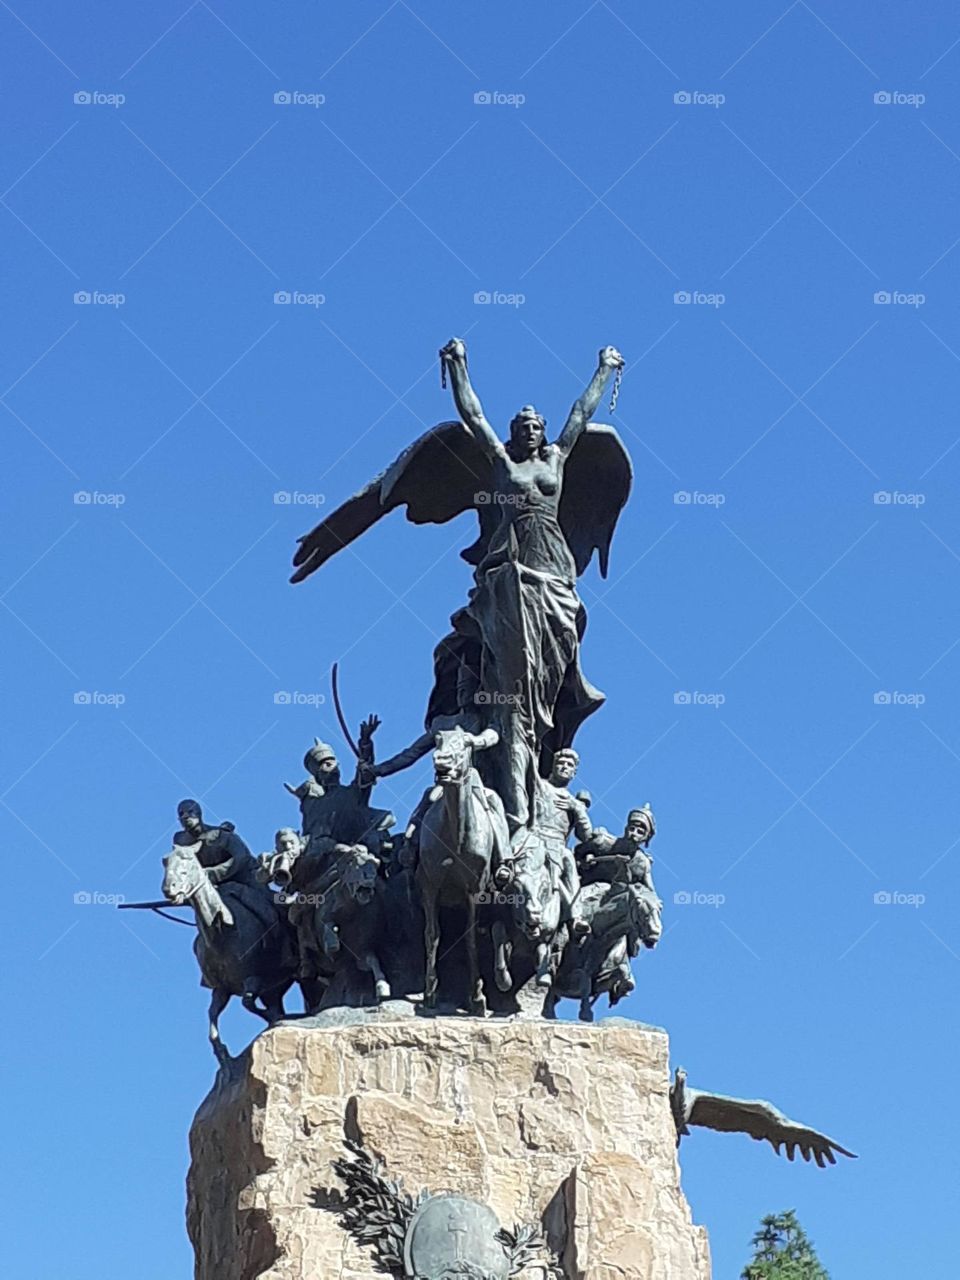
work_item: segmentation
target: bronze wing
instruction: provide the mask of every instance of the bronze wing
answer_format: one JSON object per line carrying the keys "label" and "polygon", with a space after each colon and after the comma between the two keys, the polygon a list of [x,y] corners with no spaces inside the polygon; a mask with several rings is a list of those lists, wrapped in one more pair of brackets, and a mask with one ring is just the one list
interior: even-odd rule
{"label": "bronze wing", "polygon": [[293,564],[297,568],[290,581],[301,582],[335,554],[373,526],[385,513],[405,505],[407,519],[414,523],[445,523],[468,509],[477,510],[481,526],[480,540],[462,555],[473,563],[478,550],[486,545],[495,511],[488,501],[491,489],[491,461],[470,431],[459,420],[437,424],[407,448],[393,464],[324,519],[312,531],[300,538]]}
{"label": "bronze wing", "polygon": [[747,1100],[705,1093],[687,1087],[685,1100],[686,1124],[710,1128],[722,1132],[743,1132],[757,1140],[767,1140],[778,1153],[784,1145],[788,1159],[793,1160],[798,1149],[806,1162],[813,1157],[819,1167],[836,1163],[835,1152],[851,1158],[857,1157],[826,1135],[789,1119],[769,1102],[758,1100]]}
{"label": "bronze wing", "polygon": [[559,522],[575,560],[578,575],[586,570],[595,552],[599,553],[599,566],[602,577],[607,577],[610,546],[618,518],[631,490],[633,475],[631,460],[616,430],[610,425],[590,423],[574,445],[566,462],[559,512]]}

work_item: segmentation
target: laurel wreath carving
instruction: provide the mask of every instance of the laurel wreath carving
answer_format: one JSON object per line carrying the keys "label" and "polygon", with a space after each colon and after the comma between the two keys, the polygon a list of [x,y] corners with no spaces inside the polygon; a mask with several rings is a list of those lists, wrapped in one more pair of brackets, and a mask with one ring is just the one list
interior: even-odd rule
{"label": "laurel wreath carving", "polygon": [[[403,1246],[413,1215],[432,1195],[424,1188],[414,1195],[404,1188],[402,1180],[388,1178],[384,1163],[353,1140],[344,1140],[352,1158],[340,1157],[333,1162],[333,1169],[344,1183],[345,1192],[339,1195],[321,1187],[314,1190],[315,1206],[340,1211],[340,1225],[373,1252],[378,1269],[388,1274],[404,1276]],[[563,1270],[536,1226],[516,1223],[512,1229],[502,1228],[497,1237],[507,1253],[511,1277],[520,1275],[529,1266],[538,1264],[547,1280],[563,1280]]]}

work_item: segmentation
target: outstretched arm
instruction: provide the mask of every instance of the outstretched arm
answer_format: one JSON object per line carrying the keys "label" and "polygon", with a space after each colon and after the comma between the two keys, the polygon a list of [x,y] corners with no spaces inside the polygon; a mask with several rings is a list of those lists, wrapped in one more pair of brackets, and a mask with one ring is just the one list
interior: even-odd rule
{"label": "outstretched arm", "polygon": [[572,407],[569,416],[557,442],[562,454],[569,454],[590,421],[602,397],[606,386],[613,371],[622,368],[624,363],[622,356],[614,347],[608,346],[600,350],[598,368],[585,391]]}
{"label": "outstretched arm", "polygon": [[465,344],[461,339],[453,338],[440,351],[440,357],[451,381],[455,403],[462,421],[475,437],[485,452],[492,457],[501,457],[504,452],[503,445],[487,420],[478,397],[471,383],[467,369]]}

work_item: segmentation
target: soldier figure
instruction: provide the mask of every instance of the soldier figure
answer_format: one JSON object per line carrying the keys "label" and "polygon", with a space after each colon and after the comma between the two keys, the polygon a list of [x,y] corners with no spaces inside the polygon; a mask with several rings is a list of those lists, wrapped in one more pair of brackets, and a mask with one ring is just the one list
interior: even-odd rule
{"label": "soldier figure", "polygon": [[580,937],[590,932],[590,927],[583,917],[580,901],[580,878],[575,858],[568,845],[569,836],[574,833],[580,843],[591,840],[593,829],[585,800],[568,790],[579,767],[579,754],[568,746],[554,753],[550,778],[544,781],[535,819],[537,834],[543,843],[555,890],[561,898],[561,920],[570,924],[573,934]]}

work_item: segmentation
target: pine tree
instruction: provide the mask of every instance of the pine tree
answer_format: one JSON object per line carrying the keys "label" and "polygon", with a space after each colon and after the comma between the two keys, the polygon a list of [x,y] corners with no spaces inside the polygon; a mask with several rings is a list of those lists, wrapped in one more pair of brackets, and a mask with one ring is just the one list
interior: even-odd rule
{"label": "pine tree", "polygon": [[754,1256],[742,1273],[741,1280],[829,1280],[828,1274],[819,1261],[813,1246],[800,1225],[793,1209],[782,1213],[765,1217],[752,1240]]}

